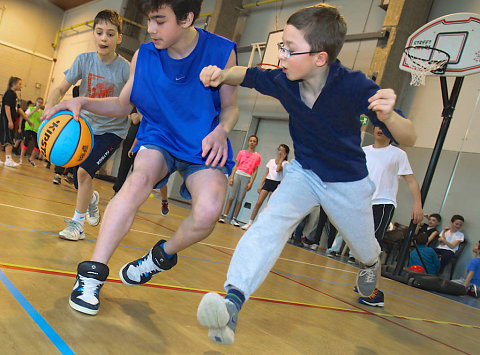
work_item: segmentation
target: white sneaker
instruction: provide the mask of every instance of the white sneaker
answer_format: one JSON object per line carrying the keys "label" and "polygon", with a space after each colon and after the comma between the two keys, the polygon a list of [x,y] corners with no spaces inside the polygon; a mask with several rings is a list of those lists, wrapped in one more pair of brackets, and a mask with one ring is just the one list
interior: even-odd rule
{"label": "white sneaker", "polygon": [[226,216],[224,215],[222,215],[218,220],[219,223],[226,223]]}
{"label": "white sneaker", "polygon": [[215,293],[208,293],[202,298],[197,311],[197,318],[202,326],[209,328],[208,336],[212,342],[223,345],[230,345],[234,343],[235,330],[237,323],[238,315],[238,311],[236,307],[232,302],[228,301]]}
{"label": "white sneaker", "polygon": [[312,244],[308,247],[312,250],[317,250],[319,246],[318,244]]}
{"label": "white sneaker", "polygon": [[94,191],[93,194],[95,197],[95,202],[91,202],[88,207],[86,217],[88,223],[92,226],[96,226],[99,224],[100,220],[100,215],[98,207],[99,199],[99,193],[96,191]]}
{"label": "white sneaker", "polygon": [[17,163],[12,160],[9,160],[5,161],[4,165],[7,167],[18,167],[20,164]]}
{"label": "white sneaker", "polygon": [[248,230],[250,228],[251,224],[252,223],[249,223],[245,224],[245,225],[241,227],[241,229],[246,230]]}
{"label": "white sneaker", "polygon": [[84,233],[84,225],[76,221],[70,219],[69,223],[65,229],[60,232],[59,233],[59,238],[74,241],[80,240],[85,238]]}
{"label": "white sneaker", "polygon": [[230,223],[232,225],[236,227],[240,227],[240,225],[236,219],[234,218],[233,218]]}

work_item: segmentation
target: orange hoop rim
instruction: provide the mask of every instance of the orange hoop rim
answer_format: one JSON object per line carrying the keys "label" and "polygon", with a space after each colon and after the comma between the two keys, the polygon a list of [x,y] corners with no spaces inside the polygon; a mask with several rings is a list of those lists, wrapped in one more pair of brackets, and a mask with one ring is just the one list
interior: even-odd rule
{"label": "orange hoop rim", "polygon": [[266,63],[259,63],[255,65],[263,70],[267,70],[269,69],[274,70],[272,69],[277,69],[282,68],[279,66],[274,64]]}

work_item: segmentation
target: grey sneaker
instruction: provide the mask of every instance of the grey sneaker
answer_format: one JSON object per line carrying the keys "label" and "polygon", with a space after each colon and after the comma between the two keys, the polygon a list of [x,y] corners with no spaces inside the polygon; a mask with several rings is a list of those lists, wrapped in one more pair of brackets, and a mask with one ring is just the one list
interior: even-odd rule
{"label": "grey sneaker", "polygon": [[68,174],[64,176],[64,180],[69,184],[73,184],[73,174],[69,173]]}
{"label": "grey sneaker", "polygon": [[87,210],[86,218],[88,223],[92,226],[96,226],[99,224],[100,220],[100,215],[98,207],[99,199],[99,194],[97,191],[93,191],[93,196],[95,196],[95,201],[90,203]]}
{"label": "grey sneaker", "polygon": [[367,266],[363,264],[360,264],[360,269],[357,275],[356,284],[359,294],[363,297],[369,297],[375,290],[377,282],[378,276],[378,270],[381,264],[378,258],[376,263],[370,266]]}
{"label": "grey sneaker", "polygon": [[209,328],[208,336],[212,342],[223,345],[230,345],[234,343],[235,329],[237,324],[238,314],[237,308],[234,304],[215,293],[207,293],[202,299],[199,305],[197,313],[197,318],[202,326]]}
{"label": "grey sneaker", "polygon": [[59,233],[59,238],[69,240],[73,241],[77,241],[85,238],[84,231],[84,225],[78,222],[73,220],[69,220],[69,222],[66,228],[60,232]]}
{"label": "grey sneaker", "polygon": [[138,259],[124,265],[119,272],[120,278],[123,283],[131,286],[140,285],[146,283],[156,274],[162,271],[168,270],[177,264],[177,253],[170,259],[168,259],[161,246],[166,240],[160,240],[149,252],[149,253]]}
{"label": "grey sneaker", "polygon": [[60,175],[56,174],[55,175],[53,180],[53,184],[57,184],[55,185],[61,184],[61,179]]}

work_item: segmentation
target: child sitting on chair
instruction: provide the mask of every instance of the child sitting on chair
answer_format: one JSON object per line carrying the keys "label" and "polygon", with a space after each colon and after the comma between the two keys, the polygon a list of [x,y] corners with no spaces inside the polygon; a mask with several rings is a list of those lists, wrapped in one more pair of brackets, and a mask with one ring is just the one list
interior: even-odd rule
{"label": "child sitting on chair", "polygon": [[464,234],[459,230],[463,227],[464,219],[461,215],[454,215],[451,219],[451,225],[444,228],[440,235],[438,239],[439,246],[433,250],[441,257],[441,264],[439,272],[441,274],[446,266],[455,255],[455,253],[458,249],[460,243],[464,241]]}
{"label": "child sitting on chair", "polygon": [[420,265],[426,267],[426,273],[433,275],[437,275],[440,267],[440,262],[438,257],[434,249],[426,245],[428,238],[428,233],[419,233],[415,238],[417,244],[417,248],[414,248],[410,253],[409,263],[408,266],[416,265]]}

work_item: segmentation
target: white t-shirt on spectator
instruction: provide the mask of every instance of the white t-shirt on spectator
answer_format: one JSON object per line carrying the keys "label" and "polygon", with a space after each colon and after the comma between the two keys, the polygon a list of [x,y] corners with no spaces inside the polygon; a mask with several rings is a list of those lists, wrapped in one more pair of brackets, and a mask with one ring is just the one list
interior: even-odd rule
{"label": "white t-shirt on spectator", "polygon": [[[270,180],[279,181],[281,181],[283,177],[283,169],[279,172],[275,171],[277,170],[277,165],[275,159],[271,159],[267,162],[266,166],[268,169],[268,174],[266,178]],[[286,164],[286,160],[282,162],[282,167]]]}
{"label": "white t-shirt on spectator", "polygon": [[366,155],[367,166],[369,174],[369,178],[373,181],[376,187],[372,200],[372,205],[385,204],[392,204],[397,208],[396,198],[398,187],[399,176],[409,175],[413,174],[407,155],[404,151],[397,147],[391,145],[381,148],[374,148],[373,145],[362,147]]}
{"label": "white t-shirt on spectator", "polygon": [[[445,238],[449,243],[453,244],[455,241],[460,240],[460,242],[464,242],[464,235],[462,232],[458,231],[454,233],[453,233],[449,230],[444,233],[444,231],[441,232],[440,235],[445,237]],[[460,243],[453,249],[448,246],[449,245],[443,244],[442,246],[442,244],[437,247],[439,249],[444,249],[449,250],[453,252],[457,252]]]}

